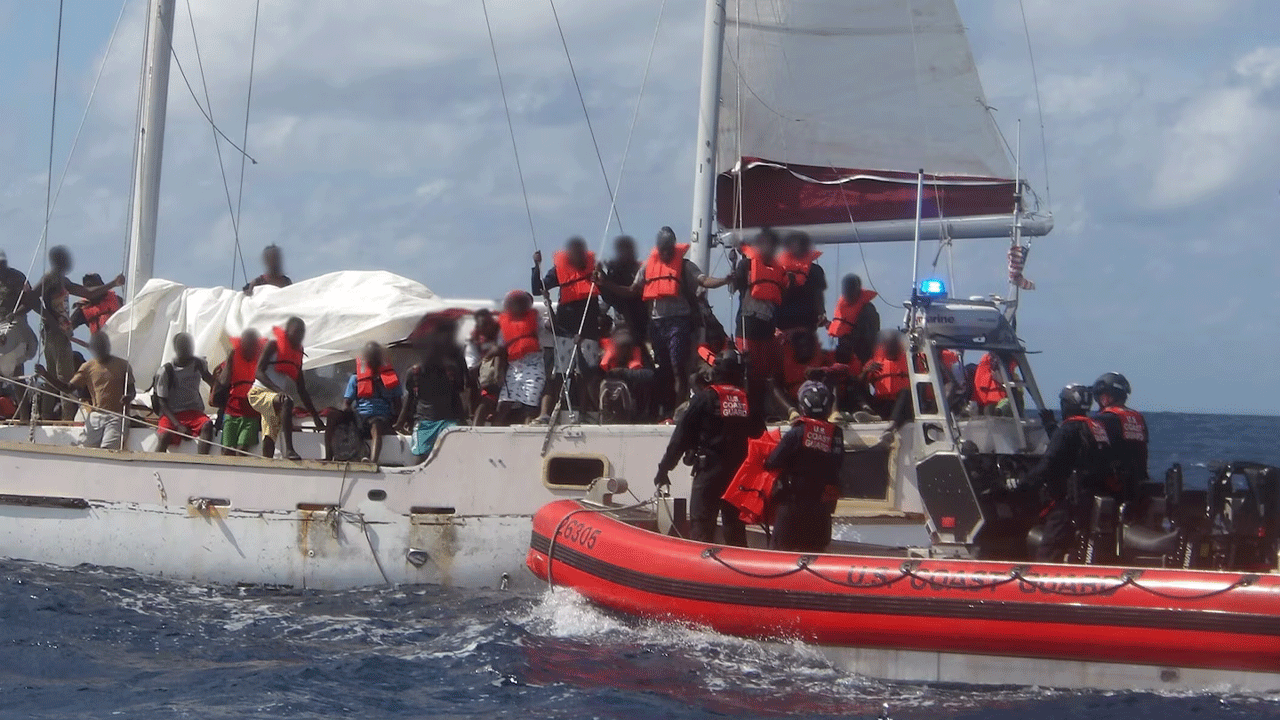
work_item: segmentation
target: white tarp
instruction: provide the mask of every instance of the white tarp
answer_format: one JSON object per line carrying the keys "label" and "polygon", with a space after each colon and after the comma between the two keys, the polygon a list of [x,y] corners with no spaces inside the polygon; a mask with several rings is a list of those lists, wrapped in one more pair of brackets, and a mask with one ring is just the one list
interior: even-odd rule
{"label": "white tarp", "polygon": [[953,0],[729,0],[724,44],[717,172],[732,170],[740,157],[756,157],[779,163],[850,169],[915,172],[922,167],[928,174],[1012,178],[1010,163],[987,109],[985,97],[961,19]]}
{"label": "white tarp", "polygon": [[352,359],[369,340],[388,344],[407,337],[426,314],[455,308],[472,309],[495,306],[491,301],[442,299],[421,284],[385,271],[343,271],[301,281],[285,288],[258,287],[251,296],[237,290],[225,288],[191,288],[158,278],[148,282],[134,299],[111,318],[104,329],[112,341],[114,354],[128,358],[141,389],[149,387],[160,366],[172,356],[172,338],[181,331],[193,335],[197,354],[207,359],[211,368],[224,360],[230,349],[229,338],[237,336],[247,327],[255,328],[267,338],[273,326],[283,326],[290,316],[300,316],[307,324],[304,367],[311,370]]}

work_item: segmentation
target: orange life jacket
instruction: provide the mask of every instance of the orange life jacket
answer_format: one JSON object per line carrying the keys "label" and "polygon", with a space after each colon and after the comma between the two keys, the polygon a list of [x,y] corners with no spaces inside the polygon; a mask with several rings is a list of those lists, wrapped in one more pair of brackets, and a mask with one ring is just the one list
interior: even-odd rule
{"label": "orange life jacket", "polygon": [[807,380],[807,373],[812,369],[824,367],[828,365],[826,353],[819,348],[808,362],[802,363],[795,358],[794,349],[790,343],[785,343],[783,357],[783,379],[785,392],[794,397],[800,386]]}
{"label": "orange life jacket", "polygon": [[559,285],[559,298],[561,303],[569,303],[587,299],[591,294],[594,283],[592,279],[595,268],[595,254],[589,251],[586,254],[586,268],[575,267],[570,261],[568,253],[562,250],[555,253],[554,260],[556,275]]}
{"label": "orange life jacket", "polygon": [[773,487],[779,475],[777,471],[765,470],[764,463],[782,438],[779,430],[772,430],[757,438],[749,438],[747,456],[723,495],[722,499],[739,510],[739,517],[743,522],[751,524],[772,523],[774,510],[772,501]]}
{"label": "orange life jacket", "polygon": [[837,303],[834,317],[828,328],[829,336],[839,338],[849,334],[855,327],[857,319],[863,308],[873,300],[877,294],[871,291],[863,290],[858,298],[851,303],[841,295]]}
{"label": "orange life jacket", "polygon": [[303,360],[303,348],[293,346],[289,340],[284,329],[276,325],[272,330],[276,343],[276,353],[271,365],[284,375],[292,379],[296,382],[301,372]]}
{"label": "orange life jacket", "polygon": [[832,452],[834,445],[835,427],[832,423],[819,419],[804,417],[797,422],[804,427],[804,432],[802,446],[806,449],[826,453]]}
{"label": "orange life jacket", "polygon": [[[356,360],[357,398],[373,398],[375,394],[373,370],[361,360]],[[393,390],[399,387],[399,378],[393,366],[389,365],[384,365],[376,371],[384,390]]]}
{"label": "orange life jacket", "polygon": [[749,417],[749,408],[747,396],[743,389],[730,385],[713,385],[709,388],[714,392],[717,398],[717,416],[724,418],[742,418]]}
{"label": "orange life jacket", "polygon": [[775,305],[781,305],[783,291],[787,286],[787,278],[786,271],[777,265],[764,261],[752,246],[743,246],[742,251],[744,256],[750,260],[750,267],[748,280],[750,295],[755,299]]}
{"label": "orange life jacket", "polygon": [[531,308],[523,317],[519,318],[512,317],[505,311],[498,315],[498,321],[505,343],[508,360],[516,360],[541,350],[538,332],[540,319],[537,311]]}
{"label": "orange life jacket", "polygon": [[871,360],[881,365],[880,370],[872,375],[872,384],[875,394],[878,398],[895,397],[909,386],[909,379],[906,355],[901,353],[897,359],[890,359],[886,356],[881,348],[877,348]]}
{"label": "orange life jacket", "polygon": [[681,292],[683,261],[690,246],[686,244],[676,245],[674,254],[670,262],[663,262],[657,248],[653,249],[644,267],[644,280],[642,299],[648,301],[660,298],[678,296]]}
{"label": "orange life jacket", "polygon": [[1110,445],[1109,437],[1103,424],[1097,420],[1084,415],[1077,415],[1064,418],[1064,422],[1071,420],[1077,420],[1083,422],[1091,434],[1095,442],[1100,446],[1106,447]]}
{"label": "orange life jacket", "polygon": [[1139,412],[1121,405],[1116,405],[1102,409],[1101,412],[1116,415],[1121,419],[1122,439],[1126,441],[1140,442],[1144,443],[1148,442],[1148,434],[1145,419]]}
{"label": "orange life jacket", "polygon": [[602,338],[600,343],[603,353],[600,365],[601,369],[607,371],[623,367],[630,369],[640,369],[644,367],[642,354],[638,345],[633,345],[629,358],[623,358],[619,349],[612,338]]}
{"label": "orange life jacket", "polygon": [[241,353],[241,338],[231,338],[232,352],[226,361],[230,369],[228,380],[228,392],[231,397],[246,399],[249,389],[254,383],[256,379],[257,367],[265,342],[260,340],[254,351],[252,360],[246,360]]}
{"label": "orange life jacket", "polygon": [[792,274],[795,286],[805,286],[814,261],[823,254],[819,251],[812,250],[803,257],[797,257],[785,252],[780,253],[778,257],[778,263],[784,271]]}
{"label": "orange life jacket", "polygon": [[[988,353],[982,358],[976,369],[974,379],[974,400],[981,406],[994,406],[1007,397],[1007,392],[1002,382],[996,378],[994,364],[996,360],[994,354]],[[1016,362],[1010,361],[1009,370],[1010,372],[1017,367]]]}

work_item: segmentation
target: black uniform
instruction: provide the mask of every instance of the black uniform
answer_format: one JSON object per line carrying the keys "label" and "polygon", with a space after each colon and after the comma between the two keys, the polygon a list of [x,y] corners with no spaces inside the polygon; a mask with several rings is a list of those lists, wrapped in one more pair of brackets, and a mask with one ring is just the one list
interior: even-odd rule
{"label": "black uniform", "polygon": [[1148,432],[1144,417],[1139,412],[1121,405],[1104,408],[1094,418],[1104,426],[1110,443],[1109,461],[1117,487],[1113,488],[1119,501],[1127,504],[1130,512],[1135,510],[1135,504],[1139,497],[1141,485],[1148,480]]}
{"label": "black uniform", "polygon": [[772,549],[799,552],[823,552],[831,541],[833,505],[822,500],[829,486],[838,488],[840,470],[844,455],[843,433],[841,428],[829,422],[807,418],[797,422],[781,439],[766,461],[765,469],[781,471],[773,494],[776,505],[776,514],[770,545]]}
{"label": "black uniform", "polygon": [[1061,561],[1074,535],[1075,526],[1086,522],[1091,499],[1096,494],[1107,494],[1108,462],[1110,449],[1105,429],[1097,421],[1081,416],[1065,418],[1051,437],[1046,452],[1028,478],[1030,485],[1045,487],[1051,503],[1045,522],[1036,561]]}
{"label": "black uniform", "polygon": [[721,498],[747,455],[748,439],[757,433],[750,416],[745,393],[738,387],[726,385],[714,385],[694,396],[676,426],[658,469],[664,472],[673,470],[687,452],[696,451],[696,458],[690,503],[691,539],[701,542],[714,542],[716,521],[718,515],[724,527],[724,544],[746,547],[745,526],[739,518],[737,509]]}

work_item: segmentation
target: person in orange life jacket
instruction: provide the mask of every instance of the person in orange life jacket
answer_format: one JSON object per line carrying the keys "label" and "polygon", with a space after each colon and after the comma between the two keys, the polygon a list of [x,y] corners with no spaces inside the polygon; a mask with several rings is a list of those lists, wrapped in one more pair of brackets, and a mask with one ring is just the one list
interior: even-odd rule
{"label": "person in orange life jacket", "polygon": [[420,342],[420,361],[408,370],[404,379],[406,397],[398,422],[401,432],[412,436],[411,451],[419,460],[425,460],[435,448],[439,436],[448,429],[464,421],[466,415],[462,400],[467,384],[466,360],[457,346],[457,325],[446,321]]}
{"label": "person in orange life jacket", "polygon": [[735,328],[739,349],[745,352],[748,371],[747,388],[752,410],[759,422],[763,424],[769,393],[769,381],[781,372],[782,359],[780,345],[776,337],[776,313],[789,283],[787,272],[775,262],[779,243],[777,235],[771,229],[764,229],[742,250],[744,257],[735,264],[731,289],[740,296]]}
{"label": "person in orange life jacket", "polygon": [[[64,246],[55,246],[49,250],[48,256],[50,269],[32,289],[32,297],[38,299],[42,312],[41,338],[44,344],[45,363],[49,372],[63,383],[67,383],[78,370],[73,361],[72,339],[73,332],[70,313],[69,296],[73,295],[91,301],[97,301],[113,288],[123,286],[125,282],[124,275],[119,275],[106,285],[84,286],[73,282],[67,277],[73,266],[72,253]],[[54,419],[58,417],[56,398],[46,395],[41,404],[43,419]],[[72,420],[79,407],[73,400],[64,399],[61,404],[61,417],[65,420]]]}
{"label": "person in orange life jacket", "polygon": [[601,285],[613,292],[639,298],[648,304],[648,337],[658,369],[655,388],[664,413],[668,413],[688,395],[687,379],[690,371],[691,342],[699,321],[698,290],[722,287],[728,283],[728,278],[709,278],[686,256],[689,246],[678,244],[675,232],[669,227],[662,227],[657,234],[654,248],[631,280],[629,287],[614,286],[605,278],[599,278]]}
{"label": "person in orange life jacket", "polygon": [[292,285],[292,281],[283,271],[284,262],[282,249],[274,244],[265,247],[262,254],[262,260],[264,268],[264,273],[250,281],[243,288],[243,292],[251,296],[255,288],[265,286],[271,286],[281,288]]}
{"label": "person in orange life jacket", "polygon": [[776,514],[770,540],[770,549],[795,552],[823,552],[830,543],[832,530],[831,517],[840,494],[840,471],[844,456],[843,429],[827,420],[834,408],[835,396],[822,382],[809,381],[800,388],[797,403],[801,414],[770,454],[765,463],[765,469],[779,471],[778,481],[774,485],[773,499],[776,504]]}
{"label": "person in orange life jacket", "polygon": [[[359,434],[370,438],[370,462],[379,463],[384,437],[395,434],[394,428],[402,406],[403,390],[401,380],[394,367],[385,361],[385,354],[381,345],[375,342],[368,342],[356,362],[356,373],[351,376],[346,387],[342,411],[349,416],[353,415]],[[325,430],[326,458],[333,459],[333,441],[337,423],[331,422]],[[462,370],[458,368],[459,387],[462,381]]]}
{"label": "person in orange life jacket", "polygon": [[669,473],[684,457],[693,456],[693,480],[689,511],[692,541],[714,543],[717,516],[722,520],[724,544],[746,547],[745,527],[739,517],[737,509],[721,498],[747,455],[748,438],[761,434],[765,427],[751,416],[746,394],[742,389],[744,370],[742,360],[736,351],[728,350],[717,359],[711,385],[691,399],[687,409],[677,422],[665,453],[659,463],[655,483],[658,487],[670,485]]}
{"label": "person in orange life jacket", "polygon": [[201,386],[202,381],[212,387],[216,382],[204,360],[194,355],[194,344],[191,336],[184,332],[175,335],[173,340],[174,360],[162,366],[157,378],[155,392],[160,417],[158,427],[159,449],[164,452],[181,444],[184,435],[198,437],[197,450],[199,454],[209,454],[215,425],[206,413]]}
{"label": "person in orange life jacket", "polygon": [[[105,294],[94,300],[85,299],[77,302],[71,316],[72,329],[86,324],[91,334],[98,332],[109,318],[122,307],[122,301],[119,295],[112,290],[107,290]],[[90,273],[83,276],[82,281],[84,287],[104,286],[104,282],[99,274]]]}
{"label": "person in orange life jacket", "polygon": [[907,363],[907,355],[903,346],[904,338],[897,330],[887,330],[882,333],[876,349],[864,370],[865,379],[871,386],[873,394],[870,399],[870,406],[883,420],[891,420],[897,429],[910,418],[903,418],[904,410],[898,406],[903,405],[910,411],[910,397],[906,392],[909,387],[909,371]]}
{"label": "person in orange life jacket", "polygon": [[1060,395],[1062,421],[1052,433],[1045,453],[1027,477],[1025,484],[1032,489],[1041,488],[1050,503],[1035,560],[1043,562],[1061,562],[1076,533],[1086,531],[1091,500],[1095,494],[1107,494],[1106,484],[1110,443],[1105,429],[1100,422],[1087,416],[1093,400],[1090,389],[1082,385],[1075,384],[1064,387]]}
{"label": "person in orange life jacket", "polygon": [[601,264],[597,274],[598,290],[605,304],[625,322],[638,342],[643,344],[647,338],[647,325],[649,314],[647,303],[637,293],[621,292],[620,288],[629,288],[635,277],[645,267],[638,257],[635,240],[628,235],[616,237],[613,244],[613,258]]}
{"label": "person in orange life jacket", "polygon": [[247,454],[250,449],[258,444],[262,426],[261,415],[251,407],[248,401],[248,394],[255,381],[258,363],[265,344],[254,328],[246,328],[239,337],[232,340],[232,351],[222,367],[214,404],[219,407],[221,416],[223,455]]}
{"label": "person in orange life jacket", "polygon": [[842,278],[841,294],[828,327],[828,335],[836,340],[835,357],[837,362],[847,363],[855,357],[862,365],[869,361],[875,349],[880,331],[880,318],[873,302],[876,293],[863,289],[861,278],[853,273]]}
{"label": "person in orange life jacket", "polygon": [[643,352],[630,330],[624,323],[614,326],[610,335],[601,341],[604,352],[600,365],[605,377],[601,386],[602,410],[605,396],[617,394],[609,391],[617,388],[605,387],[614,382],[624,385],[633,403],[632,412],[623,412],[623,421],[648,420],[651,416],[651,398],[655,375],[654,370],[645,365]]}
{"label": "person in orange life jacket", "polygon": [[[561,385],[568,375],[573,385],[573,397],[569,399],[577,409],[585,409],[589,387],[597,383],[597,368],[602,354],[599,343],[600,295],[596,286],[596,259],[581,237],[572,237],[566,243],[564,249],[555,253],[553,267],[541,277],[541,252],[536,250],[533,257],[534,263],[530,291],[535,295],[549,295],[550,289],[559,288],[559,296],[552,319],[555,336],[554,368],[541,399],[541,415],[537,422],[549,422],[552,409],[560,393]],[[581,373],[581,378],[572,378],[573,373]]]}
{"label": "person in orange life jacket", "polygon": [[781,372],[770,380],[774,410],[779,416],[794,419],[800,415],[800,410],[797,404],[799,390],[807,382],[825,374],[822,370],[831,364],[829,354],[821,349],[815,330],[795,329],[782,335],[782,365]]}
{"label": "person in orange life jacket", "polygon": [[1009,394],[999,373],[1003,373],[1004,378],[1013,380],[1018,367],[1016,361],[1011,358],[1001,358],[997,354],[989,352],[980,361],[975,372],[973,398],[978,408],[979,414],[986,415],[1007,414]]}
{"label": "person in orange life jacket", "polygon": [[278,441],[284,458],[292,460],[301,460],[293,447],[294,415],[295,405],[300,402],[312,417],[317,430],[324,430],[325,425],[314,405],[308,391],[302,367],[304,357],[303,346],[306,331],[305,322],[295,315],[287,320],[284,328],[273,327],[272,336],[260,356],[254,385],[250,389],[247,396],[250,406],[261,415],[263,430],[262,452],[264,457],[274,457]]}
{"label": "person in orange life jacket", "polygon": [[1095,382],[1092,389],[1100,411],[1094,416],[1105,428],[1111,445],[1110,462],[1119,500],[1126,504],[1128,512],[1131,516],[1135,512],[1141,485],[1148,480],[1149,433],[1143,414],[1126,406],[1131,390],[1130,382],[1120,373],[1109,372],[1102,375]]}
{"label": "person in orange life jacket", "polygon": [[524,291],[513,290],[505,297],[498,321],[500,327],[499,348],[493,352],[505,354],[506,361],[504,382],[498,396],[498,404],[492,420],[494,425],[508,425],[514,422],[523,422],[536,413],[546,382],[545,363],[539,333],[541,318],[533,303],[533,297]]}
{"label": "person in orange life jacket", "polygon": [[777,256],[778,263],[788,274],[790,283],[784,292],[777,312],[776,321],[778,329],[784,332],[795,329],[816,330],[823,321],[825,314],[825,293],[828,286],[825,273],[815,260],[823,254],[813,249],[812,239],[804,232],[790,232],[783,238],[783,250]]}

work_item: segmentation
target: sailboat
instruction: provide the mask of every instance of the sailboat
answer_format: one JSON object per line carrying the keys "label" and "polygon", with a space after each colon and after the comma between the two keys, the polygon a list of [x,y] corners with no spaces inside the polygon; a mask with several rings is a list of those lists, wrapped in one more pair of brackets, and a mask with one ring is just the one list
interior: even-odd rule
{"label": "sailboat", "polygon": [[[578,497],[600,477],[649,477],[669,438],[670,426],[567,424],[552,427],[458,427],[445,432],[425,464],[412,465],[403,438],[384,450],[384,465],[203,456],[145,451],[148,432],[135,431],[123,452],[77,448],[77,428],[60,425],[9,425],[0,431],[0,556],[71,566],[87,563],[194,581],[328,588],[425,583],[467,587],[516,587],[536,582],[523,568],[533,516],[547,502]],[[1023,208],[1021,182],[1000,147],[953,0],[707,0],[691,241],[696,262],[706,268],[713,247],[729,246],[763,226],[804,229],[821,242],[914,241],[992,236],[1013,242],[1049,231],[1052,222]],[[1011,328],[1008,300],[957,301],[940,296],[908,305],[907,319],[927,360],[910,377],[919,389],[915,420],[898,431],[894,454],[880,442],[888,423],[850,424],[836,531],[843,540],[894,545],[914,554],[972,554],[1004,515],[978,492],[1026,469],[1046,446],[1038,412],[1042,405],[1025,348]],[[308,296],[312,310],[323,286],[348,282],[361,288],[401,282],[392,276],[324,278],[249,302],[152,279],[174,0],[151,0],[127,286],[138,293],[106,328],[144,381],[160,362],[154,344],[185,328],[199,330],[200,350],[214,364],[239,326],[275,317],[269,304]],[[1008,417],[961,417],[922,398],[945,396],[936,353],[951,348],[970,353],[997,351],[1017,360],[1021,375],[1002,378],[1009,391],[1025,398]],[[333,375],[368,339],[399,340],[411,317],[366,320],[365,332],[310,339],[326,348],[305,361],[307,372]],[[420,309],[451,305],[417,286],[403,286]],[[320,433],[302,431],[297,446],[304,457],[319,457]],[[684,468],[673,474],[673,494],[687,496],[690,480]],[[208,302],[218,305],[218,323],[209,324]]]}

